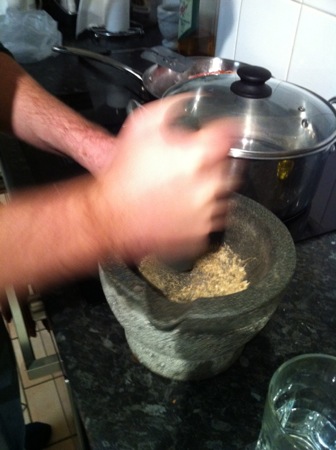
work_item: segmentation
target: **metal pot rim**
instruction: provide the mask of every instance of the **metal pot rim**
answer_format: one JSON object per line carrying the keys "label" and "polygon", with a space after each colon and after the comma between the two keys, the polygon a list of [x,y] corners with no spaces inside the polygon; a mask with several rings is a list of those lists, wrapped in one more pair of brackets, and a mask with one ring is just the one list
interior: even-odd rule
{"label": "metal pot rim", "polygon": [[[232,73],[223,75],[205,76],[176,85],[165,92],[164,97],[184,93],[190,93],[191,97],[186,101],[184,112],[185,116],[177,119],[182,124],[193,127],[221,118],[236,119],[241,130],[236,143],[231,150],[231,156],[249,159],[263,159],[294,158],[317,153],[325,150],[336,141],[336,112],[332,104],[317,94],[307,89],[289,82],[276,79],[272,77],[262,84],[268,88],[269,95],[262,97],[249,97],[239,93],[232,88],[236,83],[240,83],[238,74]],[[254,66],[241,66],[238,70],[244,71]]]}
{"label": "metal pot rim", "polygon": [[269,152],[260,152],[241,149],[242,148],[232,147],[229,152],[229,156],[236,159],[257,160],[269,160],[290,159],[294,159],[309,156],[315,155],[319,153],[335,151],[336,149],[335,145],[336,139],[336,130],[332,138],[328,142],[321,145],[313,149],[301,149],[295,152],[291,150],[281,152],[281,154],[273,154]]}

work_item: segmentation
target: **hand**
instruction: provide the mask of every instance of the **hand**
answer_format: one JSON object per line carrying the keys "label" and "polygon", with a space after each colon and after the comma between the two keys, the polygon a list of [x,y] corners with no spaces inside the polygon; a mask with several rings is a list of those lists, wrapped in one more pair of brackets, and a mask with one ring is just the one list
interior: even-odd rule
{"label": "hand", "polygon": [[153,253],[165,261],[192,259],[205,250],[210,232],[224,229],[228,204],[227,199],[236,181],[230,174],[230,161],[227,157],[231,136],[235,129],[232,123],[223,120],[210,123],[197,131],[185,130],[172,126],[172,109],[176,113],[183,108],[183,97],[174,97],[161,101],[155,102],[135,112],[126,122],[125,126],[115,141],[115,155],[109,165],[94,177],[88,175],[50,186],[33,189],[13,195],[8,205],[0,208],[0,293],[8,284],[20,289],[29,283],[39,289],[52,283],[96,270],[97,262],[113,255],[128,262],[137,262],[147,254]]}
{"label": "hand", "polygon": [[[216,120],[195,131],[172,127],[172,111],[183,110],[185,96],[176,96],[171,98],[154,102],[139,109],[128,118],[116,141],[116,152],[111,166],[100,180],[98,197],[102,202],[104,210],[111,213],[111,220],[107,222],[106,235],[113,233],[113,248],[116,240],[120,243],[119,255],[129,261],[137,261],[147,254],[152,253],[170,260],[194,257],[206,249],[209,232],[222,230],[225,226],[229,195],[236,185],[237,181],[230,173],[230,161],[227,157],[235,127],[229,120]],[[108,223],[115,223],[118,218],[118,229],[108,230]]]}

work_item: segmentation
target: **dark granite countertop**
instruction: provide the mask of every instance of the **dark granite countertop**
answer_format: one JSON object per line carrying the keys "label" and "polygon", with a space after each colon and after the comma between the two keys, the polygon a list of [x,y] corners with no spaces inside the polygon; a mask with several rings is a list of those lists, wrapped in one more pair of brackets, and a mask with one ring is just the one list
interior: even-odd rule
{"label": "dark granite countertop", "polygon": [[[152,373],[134,359],[126,342],[123,330],[114,317],[104,297],[98,276],[56,288],[46,295],[47,309],[78,410],[92,449],[193,450],[197,449],[228,450],[252,448],[258,435],[267,388],[271,375],[280,364],[293,356],[304,353],[321,352],[336,355],[336,233],[332,233],[297,244],[297,267],[294,277],[280,306],[268,324],[245,348],[238,361],[225,372],[211,379],[195,382],[181,382],[168,380]],[[93,70],[77,58],[59,55],[25,68],[50,91],[62,98],[76,94],[85,95],[97,78]],[[133,48],[158,44],[158,37],[156,33],[153,39],[146,37],[125,42],[96,42],[90,39],[67,43],[99,51],[111,51],[126,47]],[[28,185],[32,175],[24,164],[19,152],[7,150],[4,165],[17,174],[14,184]],[[137,56],[132,64],[141,71],[147,65]]]}
{"label": "dark granite countertop", "polygon": [[280,306],[265,328],[246,346],[238,361],[225,372],[211,379],[195,382],[182,382],[165,379],[152,373],[134,359],[126,342],[123,330],[114,317],[102,293],[98,279],[85,280],[82,286],[70,286],[65,290],[56,291],[49,298],[48,307],[57,341],[73,391],[92,449],[190,449],[235,450],[248,448],[257,439],[267,388],[271,375],[282,362],[298,354],[316,352],[336,355],[336,232],[297,244],[297,267],[294,277]]}

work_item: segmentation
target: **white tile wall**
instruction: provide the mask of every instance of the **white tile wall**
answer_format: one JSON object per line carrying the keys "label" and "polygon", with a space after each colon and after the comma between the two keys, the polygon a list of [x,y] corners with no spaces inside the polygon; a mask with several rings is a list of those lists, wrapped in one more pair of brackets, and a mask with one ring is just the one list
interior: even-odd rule
{"label": "white tile wall", "polygon": [[221,57],[233,59],[267,67],[275,77],[293,82],[310,89],[321,95],[327,99],[336,96],[336,0],[221,0],[216,54]]}
{"label": "white tile wall", "polygon": [[335,0],[302,0],[302,4],[308,5],[312,7],[333,15],[336,16],[336,4]]}
{"label": "white tile wall", "polygon": [[223,54],[227,55],[225,57],[230,59],[234,59],[235,55],[236,44],[238,32],[238,28],[241,8],[242,0],[220,0],[220,6],[217,37],[217,52],[219,55]]}
{"label": "white tile wall", "polygon": [[[266,5],[265,0],[244,0],[243,4],[236,51],[236,59],[252,63],[259,65],[264,65],[278,78],[285,79],[288,71],[292,47],[295,36],[301,6],[288,0],[268,0]],[[268,54],[266,65],[264,56]]]}
{"label": "white tile wall", "polygon": [[321,95],[328,99],[336,95],[336,50],[334,46],[336,43],[336,17],[311,8],[303,6],[294,47],[288,76],[288,80],[316,91]]}

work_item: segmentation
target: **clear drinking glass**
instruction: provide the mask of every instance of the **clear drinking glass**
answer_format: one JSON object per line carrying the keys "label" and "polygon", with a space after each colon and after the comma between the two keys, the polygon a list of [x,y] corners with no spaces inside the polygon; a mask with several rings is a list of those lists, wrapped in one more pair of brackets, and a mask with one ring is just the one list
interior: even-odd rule
{"label": "clear drinking glass", "polygon": [[256,448],[256,450],[336,450],[336,357],[320,354],[307,354],[293,358],[278,368],[271,380],[265,406],[261,430]]}

